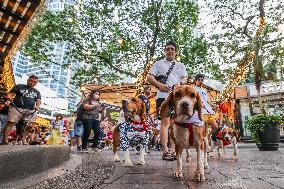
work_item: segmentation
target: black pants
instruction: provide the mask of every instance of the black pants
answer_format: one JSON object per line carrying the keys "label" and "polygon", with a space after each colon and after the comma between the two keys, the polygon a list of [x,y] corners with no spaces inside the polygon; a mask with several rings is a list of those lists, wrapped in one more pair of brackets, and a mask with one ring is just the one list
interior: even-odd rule
{"label": "black pants", "polygon": [[93,143],[93,147],[97,148],[99,144],[100,136],[101,135],[100,122],[99,120],[91,119],[86,119],[84,120],[83,121],[83,126],[84,130],[83,130],[82,147],[83,149],[86,148],[88,143],[90,134],[92,129],[94,133]]}

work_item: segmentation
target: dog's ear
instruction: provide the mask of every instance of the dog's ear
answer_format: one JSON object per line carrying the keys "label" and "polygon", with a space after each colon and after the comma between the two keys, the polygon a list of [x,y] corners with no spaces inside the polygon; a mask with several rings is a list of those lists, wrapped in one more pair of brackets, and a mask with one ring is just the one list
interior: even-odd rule
{"label": "dog's ear", "polygon": [[199,93],[197,93],[196,98],[197,101],[195,105],[198,112],[198,116],[201,121],[203,120],[202,107],[202,101],[200,96]]}
{"label": "dog's ear", "polygon": [[168,117],[169,117],[169,111],[172,106],[173,108],[173,92],[171,92],[165,101],[162,103],[160,111],[160,116],[161,118]]}

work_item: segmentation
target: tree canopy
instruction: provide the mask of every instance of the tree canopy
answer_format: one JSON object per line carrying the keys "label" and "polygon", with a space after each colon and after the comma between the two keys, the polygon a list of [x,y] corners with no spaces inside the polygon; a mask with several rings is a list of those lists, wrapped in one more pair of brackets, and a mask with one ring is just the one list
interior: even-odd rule
{"label": "tree canopy", "polygon": [[78,84],[91,82],[100,84],[119,81],[125,77],[136,78],[145,68],[150,61],[163,57],[163,45],[170,40],[174,41],[179,45],[178,55],[178,59],[185,64],[190,75],[202,72],[210,72],[214,67],[207,58],[207,44],[203,36],[196,27],[198,20],[198,7],[195,1],[191,1],[177,0],[173,1],[151,0],[115,0],[101,1],[90,0],[79,2],[73,6],[67,8],[60,12],[55,12],[47,11],[40,19],[32,31],[30,36],[22,49],[23,53],[31,57],[34,63],[43,64],[47,66],[52,62],[50,52],[53,43],[68,43],[69,49],[66,55],[66,60],[63,66],[68,67],[73,64],[80,63],[81,67],[75,70],[74,81]]}
{"label": "tree canopy", "polygon": [[250,50],[252,41],[257,29],[259,22],[260,11],[259,10],[260,6],[263,6],[263,12],[265,12],[266,23],[267,23],[264,31],[258,38],[256,42],[256,58],[250,69],[249,76],[246,82],[254,82],[254,77],[251,76],[252,73],[262,78],[262,80],[275,79],[276,71],[276,67],[283,65],[284,47],[283,48],[284,30],[284,11],[283,2],[280,0],[262,1],[264,0],[234,0],[228,1],[224,0],[212,1],[207,0],[203,6],[209,10],[208,17],[211,18],[210,28],[208,29],[209,33],[205,34],[210,40],[210,57],[221,64],[232,65],[222,71],[220,77],[226,78],[226,72],[228,75],[233,72],[231,68],[236,66],[244,55]]}

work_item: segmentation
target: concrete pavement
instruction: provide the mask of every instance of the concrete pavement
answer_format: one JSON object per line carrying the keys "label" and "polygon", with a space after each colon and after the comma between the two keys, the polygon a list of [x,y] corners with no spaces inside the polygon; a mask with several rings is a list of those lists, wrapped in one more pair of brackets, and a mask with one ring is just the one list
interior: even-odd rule
{"label": "concrete pavement", "polygon": [[[278,151],[259,151],[255,144],[251,143],[247,144],[239,144],[239,156],[238,160],[232,159],[226,160],[217,158],[217,151],[214,152],[215,157],[209,159],[209,169],[205,170],[206,181],[202,183],[197,183],[192,180],[196,166],[196,153],[192,150],[193,156],[192,163],[189,165],[184,162],[184,178],[180,179],[174,178],[173,173],[176,165],[176,161],[165,161],[161,160],[161,151],[150,151],[150,154],[146,156],[146,165],[143,166],[135,164],[138,158],[134,151],[130,151],[131,158],[135,166],[130,168],[123,166],[123,162],[112,162],[113,156],[111,150],[104,150],[100,153],[96,153],[91,151],[88,154],[72,152],[70,161],[61,166],[57,166],[54,170],[34,175],[28,179],[24,180],[16,180],[8,185],[0,184],[0,188],[28,188],[32,189],[53,188],[87,188],[114,189],[160,189],[164,188],[185,189],[194,189],[198,188],[205,189],[220,189],[218,188],[227,189],[279,189],[284,188],[284,147],[282,143]],[[232,156],[232,149],[228,149],[228,153]],[[119,154],[122,160],[123,155],[122,151]]]}
{"label": "concrete pavement", "polygon": [[[192,180],[196,166],[196,154],[194,151],[191,165],[186,164],[184,159],[184,179],[176,179],[173,175],[176,164],[176,161],[170,162],[161,160],[160,152],[152,151],[151,154],[146,157],[146,165],[142,166],[136,165],[132,168],[123,167],[123,163],[116,163],[116,168],[114,174],[107,180],[103,184],[100,188],[105,189],[161,189],[165,188],[184,189],[193,189],[197,188],[208,189],[216,188],[229,189],[245,188],[252,189],[277,189],[284,188],[284,148],[281,148],[277,151],[259,151],[254,145],[256,144],[240,144],[239,155],[238,160],[232,159],[227,160],[221,159],[217,156],[217,151],[214,152],[214,157],[209,159],[209,169],[205,170],[206,181],[202,183],[193,182]],[[138,155],[132,155],[133,162],[137,159]],[[232,150],[228,149],[230,155],[232,155]],[[246,148],[250,146],[252,148]]]}

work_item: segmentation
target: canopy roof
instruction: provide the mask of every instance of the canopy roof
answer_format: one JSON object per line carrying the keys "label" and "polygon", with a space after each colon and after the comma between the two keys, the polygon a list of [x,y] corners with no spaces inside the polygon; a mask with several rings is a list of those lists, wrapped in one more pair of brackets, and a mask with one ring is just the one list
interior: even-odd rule
{"label": "canopy roof", "polygon": [[[120,105],[122,100],[131,98],[135,95],[137,87],[135,84],[118,84],[108,85],[88,84],[83,84],[85,85],[81,85],[81,90],[85,97],[86,96],[90,93],[90,91],[96,90],[100,90],[101,92],[101,100],[106,103]],[[153,94],[156,94],[156,89],[153,87],[151,87],[151,90]]]}
{"label": "canopy roof", "polygon": [[[129,99],[133,97],[136,93],[137,86],[134,84],[128,84],[124,83],[125,84],[100,85],[98,84],[85,84],[81,85],[81,91],[85,97],[92,91],[95,90],[100,90],[101,93],[100,100],[106,103],[120,106],[121,105],[121,101],[125,99]],[[202,86],[207,89],[207,90],[211,96],[214,96],[219,92],[208,86],[204,85]],[[154,98],[156,94],[156,88],[152,86],[151,87],[151,93],[152,93],[151,97]]]}
{"label": "canopy roof", "polygon": [[38,7],[45,1],[43,0],[0,0],[0,57],[2,61],[3,62],[5,58],[9,53],[13,46],[20,36],[24,29],[29,23]]}

